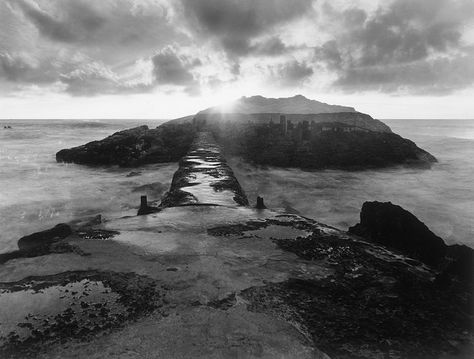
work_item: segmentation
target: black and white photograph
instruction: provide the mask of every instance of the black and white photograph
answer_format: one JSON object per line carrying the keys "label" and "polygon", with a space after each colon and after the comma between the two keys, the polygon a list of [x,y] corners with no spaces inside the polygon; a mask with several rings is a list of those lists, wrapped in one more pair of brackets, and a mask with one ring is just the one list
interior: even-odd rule
{"label": "black and white photograph", "polygon": [[474,359],[474,0],[0,0],[0,359],[20,359]]}

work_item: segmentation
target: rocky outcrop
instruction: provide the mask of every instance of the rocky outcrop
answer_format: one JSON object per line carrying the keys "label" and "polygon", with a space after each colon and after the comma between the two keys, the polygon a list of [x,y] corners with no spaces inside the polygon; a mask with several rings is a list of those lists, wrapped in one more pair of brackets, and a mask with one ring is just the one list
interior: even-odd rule
{"label": "rocky outcrop", "polygon": [[179,160],[187,151],[194,137],[194,127],[187,125],[183,125],[169,124],[160,126],[154,129],[149,129],[148,126],[142,126],[118,132],[100,141],[94,141],[87,144],[69,149],[63,149],[56,154],[56,160],[59,162],[66,162],[91,165],[117,165],[127,167],[131,167],[151,163],[170,162]]}
{"label": "rocky outcrop", "polygon": [[[314,276],[298,277],[293,274],[282,281],[274,280],[248,288],[237,294],[243,298],[251,311],[277,316],[293,324],[322,351],[332,358],[344,359],[361,358],[441,358],[443,353],[455,353],[461,358],[469,358],[460,354],[467,337],[461,337],[472,330],[472,291],[464,284],[442,287],[433,281],[432,269],[404,256],[337,230],[298,216],[280,215],[275,219],[254,221],[208,229],[208,233],[232,242],[248,238],[261,240],[267,234],[278,247],[299,257],[292,261],[305,260],[304,269],[308,270],[311,264],[324,264],[329,271],[318,270]],[[295,232],[290,236],[282,234]]]}
{"label": "rocky outcrop", "polygon": [[447,248],[446,264],[443,272],[439,275],[438,279],[441,280],[455,276],[464,280],[471,284],[474,283],[474,250],[471,248],[464,245],[452,245]]}
{"label": "rocky outcrop", "polygon": [[239,99],[231,104],[209,108],[199,112],[195,115],[176,119],[168,122],[175,124],[193,123],[193,121],[204,122],[208,124],[223,125],[230,123],[233,125],[241,125],[245,126],[250,122],[254,124],[267,124],[271,122],[279,123],[280,119],[280,115],[285,115],[286,119],[294,125],[306,121],[310,123],[337,122],[361,128],[367,130],[379,132],[392,132],[389,126],[382,122],[371,117],[370,115],[358,112],[352,107],[334,105],[330,105],[317,101],[308,99],[300,95],[288,98],[266,98],[261,96],[245,97]]}
{"label": "rocky outcrop", "polygon": [[[414,165],[430,166],[437,159],[409,140],[391,132],[390,127],[366,114],[356,112],[353,108],[329,105],[300,96],[289,98],[269,99],[259,96],[248,98],[242,98],[229,107],[215,107],[200,112],[194,116],[189,116],[170,121],[154,129],[143,126],[118,132],[104,139],[69,149],[63,149],[56,154],[56,161],[93,165],[115,165],[132,167],[144,164],[177,161],[187,153],[198,131],[210,131],[228,153],[239,155],[256,164],[311,169],[337,168],[344,169],[358,169],[386,167],[396,165]],[[283,131],[280,122],[280,114],[285,114],[287,122]]]}
{"label": "rocky outcrop", "polygon": [[335,105],[331,105],[314,100],[309,99],[301,95],[296,95],[296,96],[285,98],[266,98],[262,96],[242,97],[230,105],[224,107],[220,106],[207,109],[199,113],[239,113],[243,114],[264,113],[276,113],[289,114],[293,113],[304,114],[327,113],[344,112],[355,112],[355,108],[351,107]]}
{"label": "rocky outcrop", "polygon": [[[348,126],[370,131],[392,133],[390,127],[381,121],[373,118],[370,115],[358,112],[340,112],[303,114],[297,112],[284,115],[285,117],[294,127],[301,123],[306,122],[315,124],[334,123],[344,124]],[[234,126],[246,126],[250,123],[257,125],[267,125],[271,123],[278,124],[280,120],[281,113],[277,112],[236,113],[224,113],[218,112],[214,113],[200,112],[194,117],[196,122],[205,122],[208,124],[213,124],[219,126],[224,126],[230,124]],[[183,121],[182,119],[177,119],[177,123]]]}
{"label": "rocky outcrop", "polygon": [[283,167],[297,167],[307,169],[323,169],[327,168],[354,169],[380,168],[398,165],[412,165],[428,167],[437,159],[411,141],[393,133],[379,132],[358,132],[328,131],[306,133],[295,130],[290,134],[282,135],[277,124],[273,126],[260,125],[258,126],[249,126],[240,132],[233,128],[217,127],[213,128],[215,135],[229,153],[240,156],[249,161],[256,164]]}
{"label": "rocky outcrop", "polygon": [[68,224],[59,224],[50,229],[25,236],[19,239],[18,244],[19,249],[14,251],[0,254],[0,265],[11,260],[21,258],[29,258],[47,255],[54,253],[71,253],[73,252],[79,255],[86,255],[79,248],[63,241],[61,241],[69,236],[74,232]]}
{"label": "rocky outcrop", "polygon": [[20,238],[18,242],[18,246],[20,250],[29,250],[33,249],[37,247],[48,245],[63,239],[72,234],[72,231],[70,226],[66,224],[59,224],[54,227],[50,229],[40,232],[34,233],[30,235]]}
{"label": "rocky outcrop", "polygon": [[349,232],[360,236],[371,241],[399,251],[422,262],[440,270],[440,279],[455,276],[472,282],[474,265],[474,250],[464,245],[447,246],[443,240],[432,232],[429,228],[412,214],[401,207],[390,202],[365,202],[360,213],[360,223],[350,228]]}
{"label": "rocky outcrop", "polygon": [[[41,258],[18,258],[4,266],[0,265],[0,303],[0,357],[89,358],[99,353],[104,357],[116,357],[118,353],[138,353],[146,357],[224,357],[328,358],[325,354],[334,359],[365,358],[472,358],[473,289],[464,281],[454,280],[446,265],[446,278],[442,278],[438,270],[377,244],[301,216],[278,213],[267,209],[257,210],[248,207],[201,205],[222,198],[208,187],[193,193],[197,204],[162,209],[160,213],[145,218],[125,217],[104,223],[98,218],[80,224],[75,236],[52,244],[66,244],[69,240],[90,255],[79,257],[70,253]],[[177,192],[190,194],[193,181],[224,171],[214,151],[200,148],[212,138],[208,135],[200,135],[195,148],[182,162],[186,176],[176,176]],[[378,232],[386,234],[408,222],[416,233],[438,241],[430,231],[402,210],[386,211],[399,220],[395,225],[388,221],[389,230],[378,226]],[[469,267],[469,258],[462,246],[453,246],[446,249],[446,262],[453,256],[451,271]],[[120,232],[121,240],[105,240]],[[430,251],[430,239],[425,250]]]}

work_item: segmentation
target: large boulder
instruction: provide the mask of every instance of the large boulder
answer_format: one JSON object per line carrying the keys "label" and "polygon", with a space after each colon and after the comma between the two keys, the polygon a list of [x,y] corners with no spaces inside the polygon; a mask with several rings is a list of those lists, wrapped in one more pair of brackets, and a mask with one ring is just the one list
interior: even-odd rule
{"label": "large boulder", "polygon": [[447,253],[447,259],[446,263],[445,268],[442,274],[445,277],[449,277],[456,276],[462,279],[467,281],[472,284],[474,281],[474,249],[471,248],[464,245],[454,245],[448,246]]}
{"label": "large boulder", "polygon": [[34,233],[30,235],[20,238],[18,242],[18,246],[21,251],[28,251],[39,247],[43,247],[51,244],[65,238],[71,234],[72,234],[72,230],[70,226],[66,224],[59,224],[54,227],[50,229],[40,232]]}
{"label": "large boulder", "polygon": [[401,207],[390,202],[378,202],[365,202],[360,213],[360,223],[350,228],[349,232],[365,238],[371,241],[400,251],[429,265],[435,266],[439,266],[446,256],[447,251],[447,247],[443,240],[432,232],[425,224],[420,221],[411,213]]}
{"label": "large boulder", "polygon": [[117,165],[127,167],[131,167],[145,164],[177,161],[186,153],[194,137],[194,127],[187,125],[166,124],[158,127],[154,129],[150,129],[145,125],[115,133],[100,141],[93,141],[81,146],[76,147],[59,151],[56,155],[57,162],[70,162],[79,164],[96,165]]}
{"label": "large boulder", "polygon": [[449,246],[411,213],[401,207],[390,202],[375,202],[364,202],[360,215],[360,223],[348,229],[350,233],[355,234],[373,242],[395,249],[432,267],[439,271],[438,282],[448,283],[452,278],[456,277],[473,285],[474,273],[474,250],[464,245],[453,245]]}

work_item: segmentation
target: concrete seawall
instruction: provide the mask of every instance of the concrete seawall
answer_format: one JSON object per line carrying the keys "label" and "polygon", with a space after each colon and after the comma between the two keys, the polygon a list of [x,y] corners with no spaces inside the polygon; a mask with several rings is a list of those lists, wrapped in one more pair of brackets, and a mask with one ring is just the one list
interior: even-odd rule
{"label": "concrete seawall", "polygon": [[170,207],[190,205],[246,206],[249,204],[246,196],[232,170],[221,153],[220,147],[218,146],[210,132],[199,132],[196,137],[187,155],[180,160],[179,168],[174,175],[170,189],[163,198],[160,207]]}

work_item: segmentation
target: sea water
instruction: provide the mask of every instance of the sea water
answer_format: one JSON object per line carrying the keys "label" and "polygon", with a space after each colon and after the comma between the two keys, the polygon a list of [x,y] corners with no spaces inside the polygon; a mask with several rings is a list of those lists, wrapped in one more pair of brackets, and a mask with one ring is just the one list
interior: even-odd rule
{"label": "sea water", "polygon": [[[135,215],[140,203],[140,195],[147,194],[150,200],[159,199],[162,193],[168,189],[173,175],[177,168],[176,163],[144,166],[138,176],[127,177],[133,169],[126,169],[115,166],[101,167],[89,167],[80,165],[57,163],[54,157],[57,151],[103,138],[117,131],[145,124],[151,128],[159,125],[162,121],[139,120],[123,121],[97,120],[16,120],[12,121],[0,120],[0,253],[18,248],[16,244],[19,238],[36,231],[47,229],[59,223],[101,214],[105,220],[126,215]],[[150,183],[155,184],[141,190],[140,186]],[[9,125],[12,129],[3,129]]]}
{"label": "sea water", "polygon": [[394,132],[413,141],[420,147],[434,155],[439,161],[430,169],[396,167],[388,169],[357,171],[326,170],[322,171],[307,171],[267,167],[255,167],[238,160],[231,160],[231,165],[247,195],[252,202],[259,195],[264,197],[266,206],[272,208],[279,207],[294,211],[324,223],[346,230],[358,222],[361,207],[365,201],[389,201],[410,211],[422,221],[436,234],[444,239],[448,244],[461,243],[474,247],[474,120],[384,120]]}
{"label": "sea water", "polygon": [[[310,172],[295,169],[257,168],[233,159],[231,164],[252,203],[259,193],[265,197],[266,206],[291,208],[306,216],[343,229],[358,222],[359,211],[364,201],[374,200],[394,202],[409,210],[449,243],[464,243],[474,247],[474,184],[474,120],[390,120],[385,122],[396,132],[412,140],[438,158],[439,162],[430,170],[397,167],[389,169],[352,172],[331,170]],[[15,249],[17,241],[22,236],[51,227],[58,223],[100,214],[106,219],[136,214],[141,194],[147,194],[151,200],[158,199],[169,186],[174,172],[178,168],[176,163],[151,165],[142,167],[138,176],[128,177],[132,169],[113,167],[89,167],[80,165],[56,163],[54,154],[60,150],[103,138],[119,130],[144,124],[155,127],[164,121],[136,120],[123,121],[101,120],[0,120],[0,253]],[[150,183],[154,186],[140,187]],[[4,129],[8,124],[13,128]]]}

